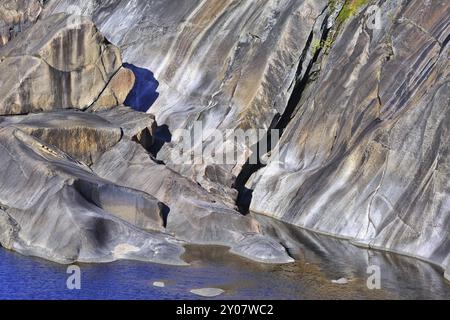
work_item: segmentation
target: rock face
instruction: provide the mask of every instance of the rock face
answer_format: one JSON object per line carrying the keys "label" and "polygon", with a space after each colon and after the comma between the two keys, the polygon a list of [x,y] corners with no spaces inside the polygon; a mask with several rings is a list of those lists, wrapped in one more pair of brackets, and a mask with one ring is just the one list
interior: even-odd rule
{"label": "rock face", "polygon": [[154,141],[154,137],[157,125],[153,115],[134,111],[128,107],[121,106],[106,110],[95,113],[99,116],[118,126],[122,129],[122,133],[125,138],[138,142],[146,149],[150,149],[152,146]]}
{"label": "rock face", "polygon": [[[217,130],[225,134],[227,130],[240,129],[266,129],[283,114],[297,78],[303,75],[312,56],[307,49],[310,42],[320,40],[325,17],[327,0],[242,1],[222,0],[210,0],[206,1],[188,0],[181,3],[173,1],[131,1],[111,0],[99,2],[86,0],[76,2],[80,12],[90,16],[107,38],[123,50],[124,60],[154,72],[156,79],[160,82],[159,97],[149,111],[154,114],[159,125],[166,125],[173,134],[172,143],[164,146],[158,157],[174,170],[198,182],[208,190],[218,195],[227,196],[232,203],[237,197],[236,191],[231,188],[245,161],[249,146],[236,144],[236,162],[227,165],[217,164],[180,165],[172,153],[172,147],[178,145],[181,138],[176,129],[191,130],[195,121],[202,122],[204,129]],[[46,15],[73,10],[74,2],[67,0],[54,0],[46,9]],[[230,135],[217,144],[217,150],[236,143]],[[195,138],[193,145],[204,141],[206,146],[213,136],[206,134]]]}
{"label": "rock face", "polygon": [[450,160],[449,153],[450,131],[449,25],[450,7],[448,1],[418,1],[378,1],[382,14],[380,29],[370,29],[365,22],[365,9],[347,24],[337,38],[328,56],[323,57],[320,76],[305,93],[304,99],[297,106],[298,110],[278,145],[279,159],[273,161],[256,175],[251,209],[308,229],[348,238],[360,245],[383,249],[421,258],[446,268],[450,259]]}
{"label": "rock face", "polygon": [[0,238],[2,246],[29,255],[37,256],[60,263],[85,262],[106,262],[121,259],[131,259],[176,264],[182,263],[179,257],[184,251],[178,242],[170,236],[152,231],[162,227],[160,208],[156,199],[140,192],[115,185],[96,176],[85,166],[70,159],[67,155],[18,129],[13,127],[0,127],[0,154],[2,165],[0,173]]}
{"label": "rock face", "polygon": [[108,43],[95,26],[88,18],[60,14],[41,20],[5,46],[0,49],[0,115],[22,114],[30,112],[46,111],[71,108],[85,109],[96,103],[112,106],[122,104],[135,82],[131,71],[123,69],[119,49]]}
{"label": "rock face", "polygon": [[30,26],[37,20],[43,9],[43,0],[3,0],[0,6],[0,46],[4,45],[19,33]]}
{"label": "rock face", "polygon": [[77,160],[90,165],[106,151],[118,143],[122,138],[122,131],[120,127],[109,122],[98,115],[69,110],[49,113],[32,114],[24,116],[16,116],[6,117],[0,122],[0,126],[13,126],[51,145],[55,146]]}
{"label": "rock face", "polygon": [[[230,0],[140,1],[113,0],[95,1],[49,0],[40,21],[0,49],[0,116],[45,111],[52,113],[4,118],[0,119],[3,164],[0,194],[0,241],[4,246],[58,260],[110,260],[131,255],[140,259],[176,261],[181,249],[174,239],[197,244],[226,245],[237,254],[265,262],[291,262],[281,242],[255,219],[236,212],[236,200],[245,188],[254,190],[249,209],[315,231],[350,239],[354,244],[387,250],[428,260],[450,273],[450,162],[449,149],[450,113],[449,74],[450,4],[444,0],[343,1],[303,0],[234,1]],[[227,130],[267,129],[281,129],[282,138],[265,157],[269,165],[244,165],[254,147],[235,141]],[[238,159],[226,164],[213,163],[207,156],[201,164],[179,163],[173,153],[183,139],[180,128],[192,133],[198,123],[204,131],[192,137],[193,146],[184,152],[204,151],[213,144],[218,152],[231,145]],[[158,97],[148,112],[155,115],[146,115],[121,107],[132,88],[156,88],[158,94],[133,92],[133,101],[141,103],[146,96]],[[49,237],[23,216],[42,216],[43,228],[55,230]],[[104,241],[91,236],[93,219],[102,216],[98,234]],[[93,19],[105,39],[87,17],[61,15],[75,11]],[[160,141],[165,128],[168,143],[155,148],[154,140]],[[210,141],[215,128],[226,139]],[[77,227],[61,222],[76,215]],[[65,248],[57,247],[52,237],[62,237]],[[133,71],[123,68],[119,47],[125,59]],[[36,175],[34,186],[24,184]],[[65,210],[43,210],[64,205]],[[145,86],[141,75],[153,82]],[[170,231],[171,236],[149,230]],[[16,183],[11,172],[21,177]],[[70,229],[68,237],[60,230]],[[64,112],[58,109],[83,109]],[[29,171],[36,166],[44,171]]]}
{"label": "rock face", "polygon": [[[0,117],[0,127],[4,130],[5,146],[14,149],[7,149],[4,170],[5,184],[0,192],[4,206],[1,233],[5,247],[60,262],[81,261],[101,262],[130,257],[138,259],[174,263],[181,251],[172,243],[174,239],[164,234],[166,229],[183,242],[229,246],[236,254],[265,262],[280,263],[293,261],[276,240],[262,235],[256,220],[243,216],[226,206],[201,187],[155,160],[146,150],[152,147],[156,124],[154,116],[140,113],[119,105],[124,101],[134,84],[134,74],[121,66],[119,49],[108,43],[88,18],[59,14],[44,18],[0,50],[2,60],[0,67],[7,68],[15,65],[19,71],[16,78],[8,78],[3,72],[5,95],[0,109],[5,117]],[[25,170],[24,176],[13,179],[8,162],[18,165],[22,162],[42,168],[44,172],[36,171],[36,186]],[[76,238],[86,239],[84,228],[93,229],[97,237],[106,237],[95,253],[95,242],[80,243]],[[20,192],[20,198],[36,200],[28,206],[14,203],[18,188],[29,178],[31,187]],[[86,216],[104,216],[97,231]],[[24,143],[34,152],[15,155],[15,148]],[[69,223],[76,212],[85,224],[79,228]],[[71,236],[58,247],[58,239],[69,227]],[[30,216],[42,220],[43,224],[29,223],[21,218]],[[25,65],[24,61],[37,62],[37,70],[31,65]],[[42,156],[42,152],[47,152],[58,159]],[[47,226],[54,219],[63,222]],[[164,232],[148,234],[151,230]],[[43,236],[51,233],[50,240]],[[158,257],[160,244],[163,249]],[[53,188],[52,192],[40,193]],[[27,193],[37,192],[39,196]]]}

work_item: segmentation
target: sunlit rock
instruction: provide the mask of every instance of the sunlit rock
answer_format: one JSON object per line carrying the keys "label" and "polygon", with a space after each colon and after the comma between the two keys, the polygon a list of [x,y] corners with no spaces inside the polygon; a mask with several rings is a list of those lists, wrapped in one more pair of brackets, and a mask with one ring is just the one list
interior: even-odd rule
{"label": "sunlit rock", "polygon": [[302,227],[328,234],[352,239],[355,244],[396,252],[428,260],[444,268],[450,253],[450,178],[449,135],[450,114],[448,18],[450,14],[450,4],[446,1],[416,1],[378,2],[382,11],[380,29],[370,29],[366,23],[364,6],[360,14],[349,20],[332,45],[329,55],[322,58],[320,77],[307,91],[276,150],[279,157],[270,161],[269,165],[256,174],[251,209]]}
{"label": "sunlit rock", "polygon": [[[171,144],[165,144],[157,156],[174,170],[199,183],[210,192],[228,199],[231,204],[237,199],[237,193],[233,188],[233,183],[246,160],[247,146],[236,144],[236,159],[227,165],[217,164],[208,156],[203,164],[180,164],[172,158],[172,149],[178,145],[181,138],[177,129],[191,129],[196,121],[201,122],[206,130],[217,130],[226,136],[224,140],[217,143],[218,150],[228,144],[235,144],[230,136],[225,134],[227,130],[242,129],[266,129],[276,124],[284,112],[290,95],[293,91],[297,80],[303,77],[312,58],[310,47],[312,42],[320,42],[326,21],[328,0],[247,1],[217,0],[206,1],[188,0],[180,2],[154,1],[131,1],[110,0],[98,2],[87,0],[76,4],[83,14],[89,15],[109,40],[123,50],[124,61],[152,72],[159,83],[159,95],[148,111],[154,114],[159,125],[166,125],[173,135]],[[70,12],[74,4],[71,0],[52,1],[45,10],[46,15],[61,12]],[[211,135],[194,137],[195,145],[203,141],[206,148]],[[218,172],[220,176],[218,181],[213,173]]]}
{"label": "sunlit rock", "polygon": [[4,45],[17,35],[19,33],[31,26],[38,18],[42,11],[42,0],[2,0],[0,4],[0,46]]}
{"label": "sunlit rock", "polygon": [[156,161],[139,144],[129,141],[123,140],[99,159],[92,167],[95,173],[104,178],[115,183],[150,194],[167,205],[167,230],[177,238],[190,243],[208,245],[220,245],[230,247],[233,252],[251,259],[269,263],[284,263],[292,261],[282,246],[274,239],[261,234],[258,222],[252,218],[243,216],[220,202],[212,195],[198,185]]}
{"label": "sunlit rock", "polygon": [[134,82],[134,75],[128,70],[122,68],[122,63],[119,49],[108,42],[89,19],[83,17],[58,14],[39,21],[32,27],[0,49],[0,115],[22,114],[30,112],[47,111],[72,108],[85,110],[97,101],[100,106],[108,103],[110,106],[122,104],[133,86]]}
{"label": "sunlit rock", "polygon": [[120,127],[109,122],[99,115],[69,110],[46,113],[33,114],[22,116],[12,116],[0,118],[0,126],[13,126],[41,140],[62,150],[77,160],[90,165],[102,154],[111,148],[121,140],[122,136],[122,131]]}

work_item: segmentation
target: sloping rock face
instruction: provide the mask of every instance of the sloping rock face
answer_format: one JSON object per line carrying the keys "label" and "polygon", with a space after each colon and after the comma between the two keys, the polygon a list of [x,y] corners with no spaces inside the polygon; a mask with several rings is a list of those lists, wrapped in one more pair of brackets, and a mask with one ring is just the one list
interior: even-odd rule
{"label": "sloping rock face", "polygon": [[[160,95],[151,109],[159,125],[167,125],[172,133],[172,144],[166,144],[157,157],[174,170],[196,181],[212,192],[227,196],[232,203],[237,197],[236,191],[231,188],[245,161],[250,146],[235,143],[233,137],[225,134],[227,130],[240,129],[266,129],[278,121],[279,116],[284,113],[287,101],[297,79],[305,74],[306,68],[312,57],[308,49],[310,43],[321,38],[326,14],[327,0],[240,1],[225,0],[150,1],[125,1],[121,0],[89,1],[53,0],[46,9],[46,14],[74,11],[75,6],[80,13],[90,16],[107,38],[122,49],[125,61],[151,70],[160,84],[158,90]],[[217,150],[230,145],[236,147],[235,154],[236,160],[226,165],[214,163],[208,157],[203,164],[180,164],[172,151],[180,142],[181,137],[177,129],[191,130],[195,121],[201,122],[205,131],[218,129],[226,138],[217,144]],[[206,148],[213,136],[206,133],[194,138],[193,146],[203,142]]]}
{"label": "sloping rock face", "polygon": [[41,13],[43,8],[43,0],[3,0],[0,5],[0,46],[4,45],[19,33],[33,24],[37,20]]}
{"label": "sloping rock face", "polygon": [[277,148],[279,156],[254,177],[254,190],[251,209],[308,229],[348,238],[361,245],[388,250],[428,260],[448,269],[450,246],[450,159],[449,154],[450,130],[450,92],[449,63],[450,5],[448,1],[417,1],[374,1],[381,9],[381,29],[369,29],[365,17],[366,9],[344,26],[328,55],[323,57],[320,77],[304,94],[304,98],[297,107],[297,111]]}
{"label": "sloping rock face", "polygon": [[[140,208],[152,208],[163,221],[152,219],[160,228],[163,224],[173,236],[190,243],[227,245],[237,254],[268,262],[286,262],[290,260],[283,248],[255,219],[239,215],[235,208],[238,185],[254,189],[251,210],[312,230],[349,239],[355,244],[397,252],[433,262],[450,273],[450,253],[449,76],[450,3],[444,0],[345,1],[305,0],[233,1],[229,0],[139,1],[114,0],[98,1],[51,0],[47,5],[41,21],[0,50],[0,115],[66,108],[86,109],[99,128],[91,132],[88,120],[82,131],[99,133],[112,143],[103,149],[86,150],[78,154],[70,146],[76,139],[50,139],[53,126],[38,117],[32,120],[3,120],[8,130],[21,130],[56,145],[78,159],[89,161],[96,179],[111,182],[74,184],[73,189],[121,223],[128,221],[141,229],[149,229],[143,221],[120,216],[117,206],[104,203],[123,196],[101,196],[99,190],[135,190],[145,204],[134,206],[135,218],[145,216]],[[89,15],[109,40],[123,50],[124,61],[153,72],[158,84],[159,97],[150,110],[160,126],[167,126],[173,138],[157,153],[149,154],[157,130],[153,116],[141,117],[130,110],[110,107],[121,105],[134,83],[133,74],[123,68],[118,49],[100,35],[88,18],[76,18],[75,28],[66,27],[73,18],[53,13],[74,12]],[[193,132],[196,123],[202,123],[203,135],[193,137],[194,145],[211,146],[209,131],[216,129],[226,137],[224,141],[214,141],[217,151],[233,144],[238,159],[225,165],[213,163],[207,158],[203,164],[179,164],[172,152],[181,142],[180,128]],[[247,179],[258,167],[241,166],[248,159],[249,145],[235,143],[226,130],[281,128],[284,136],[269,155],[269,164]],[[10,247],[22,223],[12,215],[7,200],[0,208],[0,240]],[[376,8],[381,11],[376,26],[367,18]],[[130,245],[120,245],[116,251],[106,244],[105,252],[124,252]],[[71,53],[83,52],[81,61]],[[116,137],[118,127],[123,135]]]}
{"label": "sloping rock face", "polygon": [[161,230],[162,224],[159,205],[156,199],[141,192],[117,186],[96,176],[88,167],[72,160],[68,155],[14,127],[0,127],[0,157],[3,164],[0,173],[0,240],[2,246],[29,255],[37,256],[60,263],[85,262],[106,262],[121,259],[132,259],[173,264],[182,264],[180,256],[184,251],[179,242],[168,235],[150,230]]}
{"label": "sloping rock face", "polygon": [[[134,77],[131,71],[122,68],[120,52],[118,48],[108,43],[95,26],[88,18],[60,14],[39,21],[32,27],[0,49],[0,115],[22,114],[31,112],[46,111],[57,109],[75,108],[84,110],[92,105],[98,100],[103,104],[108,103],[112,106],[122,104],[134,83]],[[117,82],[121,83],[120,87]]]}

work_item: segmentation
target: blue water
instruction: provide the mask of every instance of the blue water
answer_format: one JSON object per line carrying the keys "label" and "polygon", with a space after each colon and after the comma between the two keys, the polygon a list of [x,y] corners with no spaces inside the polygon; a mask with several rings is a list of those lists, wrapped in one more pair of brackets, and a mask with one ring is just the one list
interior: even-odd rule
{"label": "blue water", "polygon": [[[289,235],[298,239],[298,253],[290,252],[298,259],[295,263],[284,265],[268,265],[256,263],[230,254],[226,248],[189,246],[183,259],[192,265],[186,267],[170,266],[149,263],[126,261],[104,264],[79,264],[81,271],[81,290],[68,290],[66,284],[67,279],[70,275],[66,273],[67,267],[31,257],[26,257],[0,248],[0,299],[150,299],[154,300],[167,299],[201,299],[188,291],[192,289],[211,287],[224,289],[225,293],[216,299],[437,299],[450,299],[450,283],[443,278],[441,270],[417,260],[354,247],[343,241],[320,236],[307,234],[303,231],[295,231]],[[382,290],[369,290],[366,285],[367,273],[367,265],[376,263],[382,269]],[[330,280],[346,277],[349,281],[348,285],[335,285]],[[167,283],[165,289],[152,286],[155,280]]]}
{"label": "blue water", "polygon": [[131,70],[135,76],[135,82],[134,86],[127,97],[124,103],[125,105],[130,107],[137,111],[143,112],[147,112],[154,103],[155,103],[159,96],[159,94],[157,91],[159,84],[154,75],[151,71],[144,68],[141,68],[131,64],[124,63],[124,67]]}
{"label": "blue water", "polygon": [[[233,299],[244,299],[255,295],[254,286],[259,283],[261,274],[252,274],[251,270],[242,270],[218,263],[210,262],[203,264],[193,261],[198,266],[180,267],[129,261],[123,261],[107,264],[89,265],[79,264],[81,271],[81,290],[69,290],[66,286],[66,281],[69,276],[66,272],[67,266],[50,263],[37,258],[25,257],[15,253],[0,249],[0,299],[145,299],[195,299],[200,298],[188,292],[192,289],[207,287],[219,287],[228,290],[222,298]],[[257,296],[261,298],[277,297],[277,285],[269,285],[275,278],[266,282],[266,286],[258,290]],[[153,286],[153,281],[162,281],[166,283],[166,288],[158,288]],[[236,284],[248,283],[248,288],[241,287],[236,291]]]}

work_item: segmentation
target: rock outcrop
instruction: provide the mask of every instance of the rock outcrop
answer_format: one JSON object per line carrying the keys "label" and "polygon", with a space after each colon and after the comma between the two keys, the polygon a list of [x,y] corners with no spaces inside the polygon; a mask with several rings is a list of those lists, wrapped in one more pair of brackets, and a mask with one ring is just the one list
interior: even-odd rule
{"label": "rock outcrop", "polygon": [[[68,184],[56,179],[58,197],[43,199],[42,205],[55,206],[52,201],[61,197],[68,203],[102,213],[126,230],[121,237],[156,225],[172,235],[149,233],[163,243],[168,252],[179,253],[178,244],[173,244],[174,238],[190,243],[224,245],[240,255],[267,262],[287,262],[291,260],[277,238],[253,218],[239,214],[235,209],[245,191],[252,194],[250,210],[318,232],[349,239],[353,244],[400,253],[432,262],[450,273],[450,134],[450,79],[449,74],[450,4],[444,0],[343,1],[303,0],[233,1],[229,0],[143,1],[110,0],[92,1],[50,0],[42,14],[45,18],[0,49],[0,114],[6,115],[62,109],[80,109],[86,112],[60,113],[3,119],[4,162],[19,172],[21,168],[13,149],[41,139],[65,151],[74,158],[88,163],[91,169],[83,165],[83,182]],[[124,61],[156,78],[159,96],[146,116],[121,106],[137,80],[131,71],[123,68],[119,48],[123,51]],[[179,164],[173,152],[184,138],[178,128],[192,132],[200,122],[204,131],[192,137],[194,146],[184,152],[191,154],[200,144],[203,152],[214,143],[219,152],[231,145],[237,158],[232,163],[218,164],[207,158],[200,164]],[[264,157],[269,164],[243,165],[256,147],[237,142],[227,131],[280,129],[283,138]],[[14,246],[25,225],[14,208],[13,186],[2,180],[3,189],[0,193],[0,240],[8,247]],[[142,239],[113,250],[108,239],[97,254],[111,260],[111,251],[122,252],[128,245],[152,249]],[[135,200],[131,216],[121,216],[113,199]],[[64,167],[72,179],[79,180],[80,164],[66,158]],[[93,20],[106,39],[88,18],[59,14],[72,11],[74,6]],[[162,127],[170,137],[155,151],[154,138],[158,139]],[[38,197],[33,195],[32,210],[27,212],[40,213]],[[211,140],[214,128],[226,138],[222,141]],[[42,178],[38,190],[56,187]],[[23,158],[37,161],[34,151]],[[96,141],[81,139],[85,133]],[[45,240],[42,245],[57,251]],[[154,213],[148,221],[147,209]]]}
{"label": "rock outcrop", "polygon": [[283,263],[292,261],[284,249],[275,239],[263,235],[257,221],[252,218],[243,216],[238,212],[229,208],[214,196],[192,181],[184,177],[162,164],[156,161],[138,144],[124,139],[117,146],[106,152],[102,156],[92,167],[95,173],[103,178],[127,187],[139,190],[152,195],[167,205],[169,210],[167,218],[167,230],[177,238],[190,243],[208,245],[220,245],[230,247],[234,253],[254,260],[271,263]]}
{"label": "rock outcrop", "polygon": [[[154,114],[159,125],[167,125],[172,134],[172,144],[166,144],[158,155],[168,166],[185,176],[198,182],[205,188],[234,202],[238,196],[232,186],[244,163],[250,146],[236,143],[226,130],[243,129],[268,129],[283,114],[297,78],[303,76],[312,57],[307,49],[310,43],[321,39],[326,12],[327,0],[246,1],[238,2],[229,0],[185,1],[181,3],[154,1],[135,1],[108,0],[100,2],[88,1],[76,2],[80,12],[90,16],[107,38],[122,49],[125,61],[152,71],[159,82],[159,97],[149,111]],[[217,151],[231,145],[236,147],[234,164],[211,163],[210,157],[202,164],[181,165],[171,152],[179,143],[181,138],[176,129],[191,130],[196,121],[202,123],[205,130],[219,130],[226,138],[217,144]],[[74,3],[68,0],[54,0],[46,9],[46,14],[72,11]],[[211,139],[211,133],[194,138],[193,146],[203,142],[206,147]]]}
{"label": "rock outcrop", "polygon": [[[25,162],[43,169],[41,175],[36,170],[37,182],[30,181],[29,187],[40,196],[28,194],[27,188],[20,193],[21,197],[36,199],[26,210],[14,202],[15,188],[23,184],[19,175],[12,184],[6,182],[14,172],[5,167],[5,184],[0,192],[6,207],[1,234],[11,234],[12,225],[22,232],[3,240],[5,246],[21,252],[41,256],[54,261],[108,261],[128,256],[126,247],[133,248],[131,256],[154,261],[159,259],[150,250],[158,252],[159,240],[164,245],[165,234],[149,234],[151,243],[141,242],[149,231],[169,232],[184,243],[211,244],[228,246],[237,254],[265,262],[280,263],[293,261],[276,240],[262,235],[256,221],[242,215],[223,204],[201,187],[155,160],[147,151],[152,147],[156,124],[154,116],[134,111],[121,105],[134,85],[134,74],[121,66],[120,51],[103,37],[88,18],[58,14],[40,21],[0,50],[2,58],[0,69],[15,66],[19,72],[14,78],[2,73],[5,85],[1,89],[5,94],[0,110],[4,117],[0,117],[0,126],[4,132],[5,147],[10,144],[13,149],[6,152],[13,160],[5,159],[4,164]],[[90,219],[81,229],[67,223],[79,211],[79,218],[85,220],[84,216],[103,214],[105,222],[100,221],[100,227],[106,224],[112,228],[94,232],[108,238],[91,257],[84,250],[94,251],[95,243],[75,241],[77,237],[85,238],[84,228],[90,228]],[[18,218],[24,216],[43,216],[43,224],[28,224]],[[55,244],[63,231],[70,227],[71,238],[60,247]],[[23,142],[34,152],[16,155],[14,149]],[[41,152],[47,152],[61,161],[42,156]],[[161,254],[170,262],[176,260],[174,255],[166,257],[163,250]],[[28,240],[25,250],[17,244]],[[48,226],[53,218],[62,223]],[[115,238],[114,232],[123,232],[124,236]],[[50,232],[51,240],[40,238]],[[133,235],[140,229],[142,236]],[[41,195],[47,188],[53,191]],[[43,158],[36,159],[36,153]],[[37,239],[35,243],[27,238]],[[23,181],[29,176],[26,172]],[[133,241],[126,239],[136,237]]]}
{"label": "rock outcrop", "polygon": [[147,150],[152,148],[154,141],[154,137],[157,126],[155,119],[153,115],[135,111],[125,106],[119,106],[106,110],[102,110],[95,113],[97,115],[107,120],[111,123],[121,128],[123,136],[127,139],[138,142]]}
{"label": "rock outcrop", "polygon": [[72,108],[84,110],[96,103],[102,105],[106,104],[110,106],[121,105],[134,84],[134,76],[131,71],[123,68],[119,49],[108,42],[88,18],[59,14],[39,21],[32,27],[0,49],[0,115],[7,115]]}
{"label": "rock outcrop", "polygon": [[58,148],[68,154],[75,159],[84,163],[90,165],[104,153],[118,143],[122,138],[122,132],[121,127],[113,124],[98,115],[71,110],[42,113],[21,116],[15,116],[5,117],[0,120],[0,126],[13,126],[45,142]]}
{"label": "rock outcrop", "polygon": [[251,209],[296,225],[324,233],[351,239],[356,244],[395,252],[428,260],[446,269],[450,256],[450,159],[449,154],[450,130],[449,25],[450,7],[448,1],[373,1],[380,6],[380,29],[370,29],[366,23],[366,9],[346,24],[320,65],[320,78],[305,91],[304,98],[298,105],[296,114],[276,149],[280,155],[254,177]]}
{"label": "rock outcrop", "polygon": [[117,186],[96,176],[89,168],[82,164],[74,161],[64,153],[14,127],[0,127],[0,154],[2,165],[0,172],[0,235],[1,245],[24,254],[36,256],[60,263],[87,262],[106,262],[121,259],[132,259],[173,264],[183,264],[180,256],[184,251],[180,243],[170,236],[153,230],[161,230],[162,222],[159,202],[152,197],[141,192]]}

